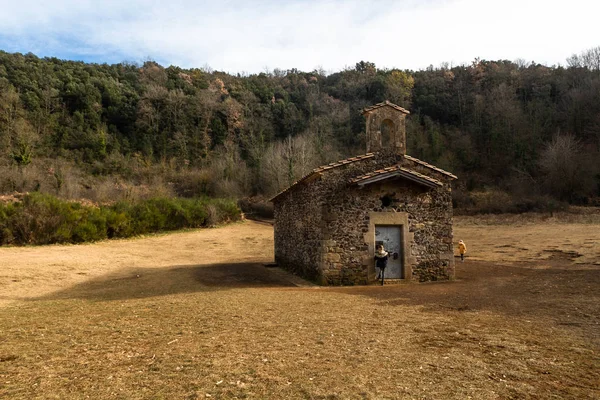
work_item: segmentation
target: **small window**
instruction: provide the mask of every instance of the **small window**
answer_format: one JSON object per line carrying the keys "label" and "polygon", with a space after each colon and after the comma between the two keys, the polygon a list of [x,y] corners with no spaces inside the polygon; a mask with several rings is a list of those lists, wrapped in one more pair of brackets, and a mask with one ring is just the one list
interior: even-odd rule
{"label": "small window", "polygon": [[391,196],[387,195],[384,196],[380,198],[382,208],[388,207],[392,204],[392,200]]}

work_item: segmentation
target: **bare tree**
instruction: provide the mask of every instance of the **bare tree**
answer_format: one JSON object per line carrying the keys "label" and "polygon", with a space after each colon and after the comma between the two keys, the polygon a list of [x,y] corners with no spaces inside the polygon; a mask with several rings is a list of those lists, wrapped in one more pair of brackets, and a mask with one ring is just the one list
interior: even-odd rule
{"label": "bare tree", "polygon": [[211,158],[207,168],[212,178],[212,191],[214,195],[221,197],[242,197],[249,194],[251,181],[249,171],[245,162],[241,157],[239,146],[230,140],[228,140],[221,146],[219,146]]}
{"label": "bare tree", "polygon": [[592,48],[582,52],[578,55],[574,53],[571,57],[567,58],[567,64],[571,67],[586,67],[590,70],[595,71],[600,71],[600,46]]}
{"label": "bare tree", "polygon": [[586,187],[589,181],[588,171],[585,167],[586,163],[582,153],[582,146],[579,140],[572,135],[568,134],[563,135],[557,134],[550,143],[547,144],[541,155],[540,162],[541,171],[545,174],[545,182],[547,190],[554,196],[562,200],[573,201]]}
{"label": "bare tree", "polygon": [[292,184],[299,179],[308,174],[311,170],[325,161],[320,157],[318,136],[314,133],[307,133],[294,137],[290,136],[284,140],[271,145],[266,149],[261,166],[260,177],[260,186],[263,191],[270,195],[274,194]]}
{"label": "bare tree", "polygon": [[0,88],[0,149],[9,150],[12,146],[15,134],[16,121],[19,119],[19,114],[21,113],[21,109],[18,92],[11,86],[6,87],[8,88]]}

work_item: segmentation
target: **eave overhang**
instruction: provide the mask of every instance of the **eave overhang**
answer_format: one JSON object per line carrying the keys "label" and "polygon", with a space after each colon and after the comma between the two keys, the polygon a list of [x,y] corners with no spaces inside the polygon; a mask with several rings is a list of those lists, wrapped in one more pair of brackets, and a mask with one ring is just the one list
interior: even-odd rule
{"label": "eave overhang", "polygon": [[398,165],[396,166],[386,168],[379,170],[351,179],[349,183],[358,185],[359,187],[363,187],[366,185],[381,181],[400,177],[430,188],[438,188],[443,186],[442,182],[436,179]]}

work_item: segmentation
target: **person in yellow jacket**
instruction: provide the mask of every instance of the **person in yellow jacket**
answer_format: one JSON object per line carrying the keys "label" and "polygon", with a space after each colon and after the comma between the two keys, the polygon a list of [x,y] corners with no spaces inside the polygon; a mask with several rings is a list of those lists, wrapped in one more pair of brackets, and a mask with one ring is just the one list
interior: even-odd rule
{"label": "person in yellow jacket", "polygon": [[461,262],[464,262],[464,254],[466,253],[467,249],[466,245],[463,240],[459,240],[458,246],[458,250],[460,254],[461,260]]}

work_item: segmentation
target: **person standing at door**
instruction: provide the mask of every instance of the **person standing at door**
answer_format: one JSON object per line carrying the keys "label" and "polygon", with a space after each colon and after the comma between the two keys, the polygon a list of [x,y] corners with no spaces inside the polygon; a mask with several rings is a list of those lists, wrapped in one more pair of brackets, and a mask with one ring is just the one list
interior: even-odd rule
{"label": "person standing at door", "polygon": [[387,265],[388,257],[389,254],[384,249],[383,245],[379,244],[376,246],[375,257],[377,275],[377,279],[383,278],[385,269]]}
{"label": "person standing at door", "polygon": [[466,253],[467,249],[466,245],[463,240],[459,240],[458,246],[458,250],[461,258],[461,262],[464,262],[464,254]]}

